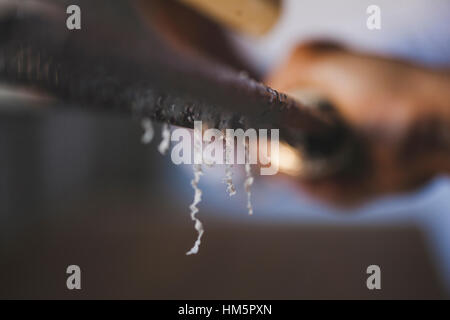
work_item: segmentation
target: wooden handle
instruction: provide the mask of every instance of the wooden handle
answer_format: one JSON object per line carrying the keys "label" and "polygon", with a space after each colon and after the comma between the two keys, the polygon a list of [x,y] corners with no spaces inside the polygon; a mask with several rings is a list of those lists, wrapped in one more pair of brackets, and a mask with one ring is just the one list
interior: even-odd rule
{"label": "wooden handle", "polygon": [[281,1],[277,0],[190,0],[177,0],[197,10],[215,20],[238,31],[248,33],[254,35],[261,35],[269,31],[278,20],[281,9]]}

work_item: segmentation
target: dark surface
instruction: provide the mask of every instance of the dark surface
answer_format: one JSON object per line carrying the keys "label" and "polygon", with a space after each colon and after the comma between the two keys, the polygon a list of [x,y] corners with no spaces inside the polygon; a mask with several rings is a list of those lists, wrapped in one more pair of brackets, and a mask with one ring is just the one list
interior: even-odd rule
{"label": "dark surface", "polygon": [[[139,123],[114,117],[101,117],[71,112],[1,115],[0,120],[0,298],[219,298],[236,299],[281,298],[285,299],[316,298],[445,298],[421,233],[414,225],[370,226],[338,226],[258,221],[244,215],[241,219],[228,218],[218,212],[199,209],[206,231],[199,255],[187,257],[185,253],[196,238],[186,203],[176,193],[183,192],[192,195],[188,177],[172,175],[172,164],[157,153],[155,141],[151,146],[140,145],[141,132]],[[376,263],[382,267],[382,290],[377,293],[366,289],[366,267]],[[82,290],[75,292],[66,290],[66,267],[71,264],[80,265],[82,272]]]}

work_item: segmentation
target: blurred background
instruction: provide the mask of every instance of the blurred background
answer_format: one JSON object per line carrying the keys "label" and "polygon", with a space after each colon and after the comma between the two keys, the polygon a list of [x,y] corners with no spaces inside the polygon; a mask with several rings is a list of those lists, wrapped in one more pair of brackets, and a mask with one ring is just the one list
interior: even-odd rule
{"label": "blurred background", "polygon": [[[254,216],[248,216],[241,180],[235,179],[239,195],[229,200],[220,173],[207,170],[200,185],[204,192],[199,215],[206,227],[199,255],[184,256],[196,237],[187,207],[193,200],[193,191],[190,186],[191,168],[176,167],[156,151],[157,140],[148,147],[140,143],[141,132],[139,123],[120,118],[65,111],[36,114],[16,111],[10,114],[4,112],[1,118],[1,149],[0,298],[127,298],[194,299],[404,298],[445,298],[448,272],[448,215],[450,188],[445,178],[404,199],[392,199],[376,202],[349,216],[309,201],[287,185],[270,178],[256,180],[253,190]],[[366,267],[373,263],[382,268],[382,291],[369,291],[366,287]],[[72,264],[80,265],[82,272],[82,291],[66,290],[66,267]]]}
{"label": "blurred background", "polygon": [[[353,209],[337,209],[314,200],[300,190],[295,182],[269,177],[257,177],[252,190],[255,215],[247,216],[242,167],[235,167],[234,176],[238,194],[230,200],[222,183],[223,168],[206,169],[200,184],[203,194],[199,217],[206,227],[199,255],[184,256],[196,237],[188,207],[194,198],[190,182],[193,169],[189,166],[174,166],[168,156],[164,157],[157,152],[160,126],[156,125],[156,137],[150,146],[141,144],[142,129],[138,119],[79,111],[76,105],[61,108],[61,101],[2,85],[0,92],[0,299],[87,298],[190,299],[384,299],[448,298],[450,291],[450,182],[447,176],[438,177],[422,188],[409,194],[381,198]],[[435,0],[432,6],[425,0],[397,1],[378,1],[383,11],[383,30],[371,34],[365,27],[367,1],[290,1],[282,2],[280,17],[269,32],[257,38],[229,29],[226,35],[238,55],[248,61],[255,74],[264,74],[283,59],[297,43],[316,37],[329,36],[351,46],[437,66],[449,65],[450,2]],[[66,267],[72,264],[80,265],[82,273],[82,290],[69,291],[66,287]],[[380,265],[382,273],[382,290],[368,291],[366,268],[373,264]]]}

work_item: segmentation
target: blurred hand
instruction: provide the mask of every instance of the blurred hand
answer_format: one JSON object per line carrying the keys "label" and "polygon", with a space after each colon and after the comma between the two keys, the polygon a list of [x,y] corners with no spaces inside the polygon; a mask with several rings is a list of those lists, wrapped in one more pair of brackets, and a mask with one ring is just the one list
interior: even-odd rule
{"label": "blurred hand", "polygon": [[[395,60],[352,52],[329,44],[317,43],[301,46],[294,51],[290,58],[267,78],[267,84],[281,92],[294,93],[298,90],[314,89],[337,107],[338,111],[363,141],[368,152],[370,167],[366,169],[366,174],[357,178],[342,176],[318,180],[302,180],[302,184],[315,195],[335,202],[348,204],[362,201],[374,196],[408,190],[424,183],[437,174],[450,171],[450,72],[432,70]],[[169,42],[183,52],[205,55],[240,70],[248,70],[248,66],[240,62],[221,33],[221,29],[192,10],[173,1],[159,0],[146,1],[140,0],[135,2],[148,21]]]}
{"label": "blurred hand", "polygon": [[338,111],[365,143],[372,166],[367,174],[356,181],[337,178],[315,181],[303,181],[304,185],[317,195],[337,202],[352,203],[375,195],[408,190],[425,182],[438,173],[450,171],[450,73],[446,71],[437,71],[394,60],[351,52],[336,46],[322,43],[303,45],[295,50],[289,59],[268,77],[267,82],[273,88],[287,93],[305,89],[314,89],[337,107]]}

